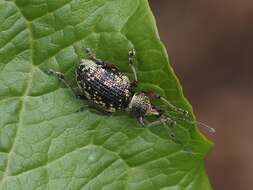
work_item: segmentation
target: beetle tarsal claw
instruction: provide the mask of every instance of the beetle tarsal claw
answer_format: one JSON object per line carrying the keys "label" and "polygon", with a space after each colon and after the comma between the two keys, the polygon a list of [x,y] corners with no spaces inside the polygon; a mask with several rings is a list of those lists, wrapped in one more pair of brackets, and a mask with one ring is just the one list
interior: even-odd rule
{"label": "beetle tarsal claw", "polygon": [[55,73],[55,71],[51,69],[49,69],[47,73],[51,75]]}
{"label": "beetle tarsal claw", "polygon": [[129,56],[135,56],[135,54],[136,54],[134,49],[133,49],[129,51]]}
{"label": "beetle tarsal claw", "polygon": [[182,112],[185,116],[189,116],[189,112],[187,110],[183,110]]}

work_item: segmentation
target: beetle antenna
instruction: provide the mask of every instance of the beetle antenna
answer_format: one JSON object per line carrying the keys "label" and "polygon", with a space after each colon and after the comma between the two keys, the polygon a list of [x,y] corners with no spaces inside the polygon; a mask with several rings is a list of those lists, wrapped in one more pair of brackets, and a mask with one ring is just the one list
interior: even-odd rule
{"label": "beetle antenna", "polygon": [[212,127],[211,127],[204,123],[200,121],[197,121],[192,123],[196,123],[198,125],[199,129],[200,127],[205,129],[209,132],[213,134],[217,133],[216,132],[216,130]]}
{"label": "beetle antenna", "polygon": [[181,118],[169,115],[169,117],[175,119],[175,120],[179,120],[184,121],[191,124],[197,124],[198,129],[199,128],[202,128],[208,131],[209,133],[214,134],[216,133],[216,130],[212,127],[208,125],[203,122],[199,121],[192,121],[188,119],[184,118]]}
{"label": "beetle antenna", "polygon": [[208,131],[209,133],[214,134],[216,133],[216,130],[212,127],[209,126],[203,122],[199,121],[192,121],[185,119],[179,119],[185,121],[191,124],[196,124],[198,128],[202,128]]}

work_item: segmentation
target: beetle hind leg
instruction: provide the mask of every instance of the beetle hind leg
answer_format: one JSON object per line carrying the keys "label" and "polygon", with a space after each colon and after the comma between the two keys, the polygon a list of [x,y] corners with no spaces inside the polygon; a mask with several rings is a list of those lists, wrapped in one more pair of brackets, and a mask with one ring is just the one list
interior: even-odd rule
{"label": "beetle hind leg", "polygon": [[72,95],[79,99],[84,99],[84,96],[80,95],[75,91],[73,87],[71,87],[69,83],[65,78],[64,74],[60,72],[55,71],[51,69],[48,71],[48,74],[56,76],[60,81],[62,81],[67,88],[70,89]]}
{"label": "beetle hind leg", "polygon": [[104,61],[100,60],[101,59],[96,58],[96,56],[92,51],[90,48],[86,48],[85,51],[86,55],[87,53],[88,59],[89,59],[93,61],[99,65],[105,65]]}
{"label": "beetle hind leg", "polygon": [[168,129],[168,134],[173,142],[182,146],[183,150],[187,152],[191,157],[192,155],[192,150],[187,146],[179,139],[177,137],[171,128],[171,127],[175,127],[176,125],[176,121],[175,121],[168,116],[164,116],[166,115],[164,114],[162,115],[156,120],[150,123],[145,124],[144,127],[150,127],[158,125],[162,125]]}

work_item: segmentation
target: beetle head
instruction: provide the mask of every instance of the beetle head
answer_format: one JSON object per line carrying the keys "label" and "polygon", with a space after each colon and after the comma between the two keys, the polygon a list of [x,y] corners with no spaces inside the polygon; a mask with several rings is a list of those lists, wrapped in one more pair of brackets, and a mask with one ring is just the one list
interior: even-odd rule
{"label": "beetle head", "polygon": [[135,93],[128,107],[129,111],[134,114],[137,118],[142,117],[149,115],[160,115],[160,114],[159,110],[158,110],[152,106],[152,105],[149,98],[144,94],[146,93],[141,92],[139,93]]}

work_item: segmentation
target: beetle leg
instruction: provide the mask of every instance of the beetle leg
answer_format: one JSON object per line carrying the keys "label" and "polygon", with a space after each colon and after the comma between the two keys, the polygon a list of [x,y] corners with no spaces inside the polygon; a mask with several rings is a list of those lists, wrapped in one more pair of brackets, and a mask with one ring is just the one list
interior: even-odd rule
{"label": "beetle leg", "polygon": [[175,126],[176,125],[176,121],[175,121],[168,117],[163,117],[163,115],[156,120],[152,122],[145,125],[145,127],[150,127],[162,124],[166,124],[167,123],[172,126]]}
{"label": "beetle leg", "polygon": [[160,100],[165,104],[171,109],[176,112],[184,114],[186,116],[188,116],[188,111],[185,110],[181,108],[179,108],[175,106],[169,101],[165,98],[156,93],[152,92],[146,92],[145,94],[152,100]]}
{"label": "beetle leg", "polygon": [[[145,117],[139,117],[137,118],[139,122],[142,126],[143,127],[150,127],[162,124],[169,130],[169,134],[173,142],[177,143],[182,145],[184,150],[188,153],[190,153],[190,155],[192,155],[192,151],[186,146],[178,139],[177,139],[175,134],[174,133],[171,129],[170,126],[174,127],[175,125],[176,127],[176,121],[175,121],[169,117],[164,114],[162,114],[158,119],[150,123],[146,124],[145,125],[144,118]],[[168,123],[169,125],[169,126],[167,125]]]}
{"label": "beetle leg", "polygon": [[99,65],[102,65],[104,68],[108,68],[109,69],[118,71],[119,70],[117,66],[109,62],[100,60],[101,59],[97,59],[94,53],[92,53],[91,49],[87,48],[85,49],[86,53],[87,54],[89,59],[95,62]]}
{"label": "beetle leg", "polygon": [[134,50],[130,50],[129,53],[129,65],[133,73],[134,77],[134,79],[132,83],[133,86],[137,86],[138,80],[137,73],[135,68],[133,64],[133,62],[135,55],[135,50],[133,49]]}
{"label": "beetle leg", "polygon": [[154,121],[149,123],[145,123],[144,118],[144,116],[137,117],[138,122],[140,123],[142,127],[150,127],[162,124],[166,124],[167,123],[172,126],[175,126],[176,125],[176,121],[172,120],[170,117],[166,116],[163,113],[158,119]]}
{"label": "beetle leg", "polygon": [[155,108],[155,110],[160,114],[155,116],[160,117],[165,114],[165,110],[162,108],[156,106],[152,106],[154,110]]}
{"label": "beetle leg", "polygon": [[92,52],[90,48],[86,48],[85,51],[88,56],[89,59],[95,62],[100,65],[105,65],[104,61],[101,60],[96,58],[96,55]]}
{"label": "beetle leg", "polygon": [[143,116],[139,116],[141,117],[137,117],[138,122],[140,123],[142,127],[145,127],[144,118]]}
{"label": "beetle leg", "polygon": [[53,75],[55,75],[58,79],[64,83],[66,87],[70,89],[72,95],[80,99],[84,98],[83,97],[82,95],[77,94],[75,90],[70,86],[68,82],[65,78],[64,74],[60,72],[57,72],[51,69],[48,71],[48,74]]}

